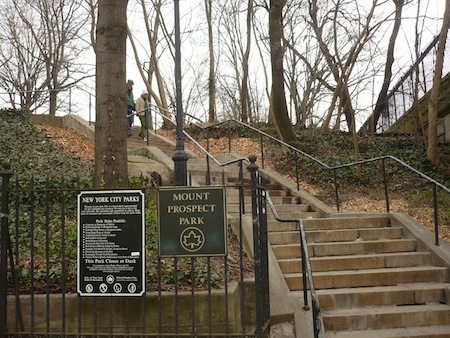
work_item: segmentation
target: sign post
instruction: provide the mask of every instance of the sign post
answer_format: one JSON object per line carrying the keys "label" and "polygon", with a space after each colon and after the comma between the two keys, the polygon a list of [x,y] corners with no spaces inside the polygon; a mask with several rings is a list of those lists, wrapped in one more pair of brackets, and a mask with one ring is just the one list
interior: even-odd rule
{"label": "sign post", "polygon": [[142,296],[145,292],[145,247],[144,194],[139,190],[113,190],[111,191],[83,191],[78,196],[78,265],[77,288],[80,296]]}
{"label": "sign post", "polygon": [[159,255],[163,257],[186,256],[225,256],[227,252],[227,230],[225,192],[225,187],[175,187],[160,188],[158,192],[158,229]]}

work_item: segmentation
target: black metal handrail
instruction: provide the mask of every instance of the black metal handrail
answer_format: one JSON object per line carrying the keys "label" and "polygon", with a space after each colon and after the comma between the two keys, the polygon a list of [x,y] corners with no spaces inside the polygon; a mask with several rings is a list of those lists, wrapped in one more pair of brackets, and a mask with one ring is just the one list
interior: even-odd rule
{"label": "black metal handrail", "polygon": [[323,320],[320,309],[320,304],[318,296],[315,290],[314,283],[309,254],[308,252],[306,236],[304,228],[303,220],[291,218],[281,218],[278,213],[270,197],[268,192],[266,192],[267,196],[266,197],[270,208],[276,220],[282,222],[296,223],[299,231],[300,237],[301,260],[302,266],[303,295],[304,301],[304,310],[309,310],[307,280],[308,278],[311,301],[313,312],[313,317],[314,337],[318,338],[323,326]]}
{"label": "black metal handrail", "polygon": [[[263,136],[289,149],[295,153],[296,189],[300,190],[299,180],[298,159],[299,155],[303,156],[325,168],[333,173],[333,177],[335,193],[336,208],[338,212],[340,211],[339,188],[337,172],[340,169],[353,167],[368,163],[377,162],[381,162],[383,177],[384,189],[386,208],[386,212],[390,212],[389,194],[387,182],[386,164],[386,160],[391,160],[399,164],[403,167],[418,175],[431,184],[432,184],[433,200],[435,246],[440,246],[439,232],[438,205],[437,188],[439,188],[450,196],[450,188],[447,187],[401,160],[393,156],[389,155],[363,160],[335,166],[330,166],[307,153],[298,149],[293,146],[282,141],[256,128],[235,119],[230,120],[219,122],[205,127],[196,125],[199,129],[206,130],[226,123],[228,128],[228,149],[230,154],[232,152],[231,145],[231,123],[235,123],[255,132],[259,135],[260,145],[261,167],[264,170],[264,149]],[[208,154],[206,158],[214,158],[208,152],[185,131],[183,130],[184,135],[194,142],[203,151]],[[173,123],[175,123],[162,114],[161,115],[166,119]]]}
{"label": "black metal handrail", "polygon": [[[389,194],[387,184],[387,177],[385,165],[386,160],[391,160],[399,164],[433,184],[433,198],[435,230],[435,245],[439,246],[437,195],[437,189],[438,187],[450,195],[450,189],[442,184],[397,158],[390,155],[354,162],[336,166],[330,166],[310,155],[258,129],[237,120],[233,119],[227,121],[221,122],[206,127],[196,126],[204,130],[224,123],[228,123],[228,149],[230,154],[232,152],[231,145],[231,137],[230,126],[232,122],[239,124],[259,134],[260,144],[261,166],[264,170],[264,149],[263,136],[295,152],[296,156],[296,162],[295,166],[297,190],[299,190],[299,182],[298,155],[301,155],[320,165],[324,168],[332,171],[334,180],[336,203],[337,210],[340,211],[339,193],[339,187],[337,179],[337,170],[352,167],[366,163],[381,161],[382,165],[384,187],[387,212],[390,212],[389,199]],[[314,335],[318,338],[323,324],[319,300],[315,290],[313,276],[307,246],[306,237],[302,220],[296,219],[286,219],[280,218],[267,192],[267,200],[276,220],[282,222],[296,222],[299,228],[302,263],[303,285],[304,302],[305,310],[309,309],[307,292],[306,277],[308,278],[313,312],[313,317]],[[191,136],[183,130],[184,135],[200,149],[206,154],[207,160],[212,159],[217,165],[221,166],[243,160],[242,158],[225,163],[221,163],[207,150],[203,147]],[[207,170],[209,178],[209,164]]]}
{"label": "black metal handrail", "polygon": [[353,167],[368,163],[377,162],[381,162],[382,168],[384,187],[386,206],[386,212],[390,213],[389,194],[387,182],[386,164],[386,160],[390,160],[395,162],[412,172],[418,175],[432,185],[433,189],[434,228],[435,238],[435,245],[439,247],[439,233],[438,206],[437,189],[440,188],[444,192],[450,196],[450,188],[435,180],[396,157],[389,155],[363,160],[335,166],[330,166],[309,154],[296,148],[295,147],[276,138],[256,128],[235,119],[229,120],[210,125],[206,127],[196,126],[204,130],[215,127],[222,124],[228,123],[228,132],[229,152],[232,153],[231,144],[231,123],[235,123],[255,132],[259,135],[260,145],[261,166],[264,170],[264,149],[263,136],[278,144],[283,146],[294,152],[296,160],[295,162],[296,182],[297,190],[300,190],[299,182],[298,157],[300,155],[318,164],[322,167],[332,172],[335,192],[336,208],[338,212],[340,211],[339,188],[337,172],[340,169]]}

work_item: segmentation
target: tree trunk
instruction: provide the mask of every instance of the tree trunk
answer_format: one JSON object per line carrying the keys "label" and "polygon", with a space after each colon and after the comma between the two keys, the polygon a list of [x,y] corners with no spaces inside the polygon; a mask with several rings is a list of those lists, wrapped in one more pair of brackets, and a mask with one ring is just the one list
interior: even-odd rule
{"label": "tree trunk", "polygon": [[127,104],[126,99],[126,70],[127,6],[128,0],[98,0],[98,21],[96,35],[96,113],[95,136],[95,186],[99,188],[121,188],[128,187],[126,127]]}
{"label": "tree trunk", "polygon": [[208,34],[209,56],[209,79],[208,83],[209,91],[209,98],[208,121],[209,123],[213,123],[216,119],[216,114],[215,110],[216,102],[216,84],[214,47],[213,39],[212,20],[212,0],[205,0],[205,8],[207,20],[208,28]]}
{"label": "tree trunk", "polygon": [[281,44],[282,38],[282,32],[283,28],[282,23],[282,10],[287,0],[271,0],[269,16],[269,28],[270,48],[271,60],[272,82],[272,95],[271,106],[273,114],[273,120],[279,136],[285,143],[293,143],[296,139],[293,131],[293,127],[288,115],[285,92],[283,59],[284,51]]}
{"label": "tree trunk", "polygon": [[51,88],[49,88],[49,115],[55,116],[56,115],[57,99],[57,91]]}
{"label": "tree trunk", "polygon": [[378,122],[381,113],[384,109],[387,102],[387,94],[391,80],[392,76],[392,66],[394,62],[394,50],[395,44],[401,24],[402,11],[404,3],[404,0],[393,0],[396,7],[394,20],[394,24],[392,32],[389,41],[387,53],[383,84],[378,95],[377,101],[372,116],[370,123],[370,134],[374,134],[376,130],[376,126]]}
{"label": "tree trunk", "polygon": [[445,11],[443,18],[442,27],[439,36],[438,48],[436,53],[435,70],[433,80],[433,87],[432,87],[428,102],[428,138],[427,157],[432,164],[439,168],[442,166],[438,150],[437,129],[438,107],[439,98],[441,90],[441,81],[445,50],[445,45],[449,28],[450,28],[450,0],[446,0]]}
{"label": "tree trunk", "polygon": [[253,12],[253,0],[248,0],[247,11],[247,16],[246,49],[243,58],[243,69],[241,91],[241,107],[242,121],[247,123],[251,117],[249,117],[249,95],[248,88],[249,66],[249,61],[251,42],[251,27]]}

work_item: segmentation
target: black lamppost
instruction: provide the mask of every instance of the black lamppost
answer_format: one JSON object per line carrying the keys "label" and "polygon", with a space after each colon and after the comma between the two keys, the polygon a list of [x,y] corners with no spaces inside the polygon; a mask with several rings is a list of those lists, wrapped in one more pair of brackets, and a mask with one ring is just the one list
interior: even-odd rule
{"label": "black lamppost", "polygon": [[182,92],[181,87],[181,53],[180,28],[179,4],[179,0],[174,0],[175,28],[175,73],[176,95],[176,150],[172,157],[174,164],[174,184],[177,186],[187,186],[187,162],[188,158],[184,148],[183,123]]}

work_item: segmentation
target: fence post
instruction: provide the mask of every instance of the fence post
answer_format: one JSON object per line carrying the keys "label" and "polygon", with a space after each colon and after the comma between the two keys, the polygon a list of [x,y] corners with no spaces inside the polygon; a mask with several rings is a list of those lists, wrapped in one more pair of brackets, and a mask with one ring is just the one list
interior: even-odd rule
{"label": "fence post", "polygon": [[9,241],[9,215],[8,217],[9,209],[9,181],[12,174],[9,163],[3,161],[2,166],[2,171],[0,171],[0,176],[2,177],[1,194],[1,229],[0,236],[1,240],[0,247],[1,245],[0,258],[0,310],[0,338],[5,338],[7,331],[7,253]]}
{"label": "fence post", "polygon": [[340,206],[338,186],[337,177],[336,169],[333,169],[333,173],[335,189],[336,205],[337,210],[339,213],[340,209]]}
{"label": "fence post", "polygon": [[259,167],[256,163],[257,155],[250,155],[248,158],[251,163],[247,168],[250,172],[251,180],[252,217],[253,229],[254,259],[255,281],[255,297],[256,319],[256,330],[255,334],[257,338],[267,337],[270,329],[270,308],[268,276],[267,243],[267,224],[265,203],[265,193],[263,196],[263,190],[258,172]]}
{"label": "fence post", "polygon": [[258,166],[256,163],[257,155],[249,155],[248,158],[251,163],[249,164],[247,168],[250,173],[251,195],[252,211],[254,258],[255,299],[256,325],[256,337],[262,337],[262,316],[261,297],[262,293],[261,282],[261,260],[259,228],[258,211],[257,186],[258,181],[257,176]]}

